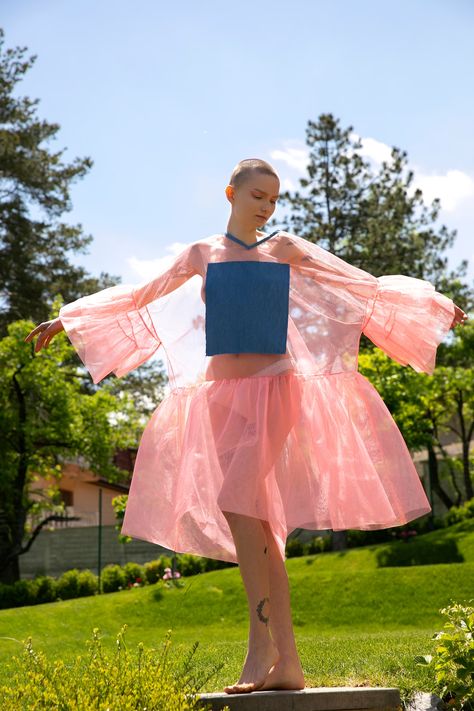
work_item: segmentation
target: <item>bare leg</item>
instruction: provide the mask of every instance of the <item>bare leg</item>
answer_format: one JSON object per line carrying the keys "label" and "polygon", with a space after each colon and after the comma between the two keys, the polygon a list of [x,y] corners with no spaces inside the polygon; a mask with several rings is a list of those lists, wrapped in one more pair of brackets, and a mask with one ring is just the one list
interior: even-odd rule
{"label": "bare leg", "polygon": [[261,521],[256,518],[224,511],[223,513],[229,524],[236,548],[241,576],[247,594],[250,620],[249,631],[248,650],[242,673],[238,682],[223,689],[228,693],[252,692],[262,686],[268,673],[278,658],[278,652],[271,638],[269,629],[270,607],[270,593],[268,559],[266,535]]}
{"label": "bare leg", "polygon": [[266,533],[269,560],[270,595],[272,602],[272,614],[270,620],[271,633],[279,653],[279,659],[270,670],[264,684],[259,687],[259,691],[274,689],[301,689],[305,687],[304,676],[296,645],[291,616],[289,582],[285,562],[281,557],[278,547],[267,521],[261,521]]}

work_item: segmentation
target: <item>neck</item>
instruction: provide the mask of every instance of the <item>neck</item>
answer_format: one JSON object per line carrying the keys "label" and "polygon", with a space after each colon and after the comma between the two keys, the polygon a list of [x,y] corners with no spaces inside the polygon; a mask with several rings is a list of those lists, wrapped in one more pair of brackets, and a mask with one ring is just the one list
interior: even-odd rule
{"label": "neck", "polygon": [[247,244],[253,244],[257,242],[262,235],[261,231],[259,232],[255,229],[250,229],[231,217],[227,224],[226,231],[229,232],[236,237]]}

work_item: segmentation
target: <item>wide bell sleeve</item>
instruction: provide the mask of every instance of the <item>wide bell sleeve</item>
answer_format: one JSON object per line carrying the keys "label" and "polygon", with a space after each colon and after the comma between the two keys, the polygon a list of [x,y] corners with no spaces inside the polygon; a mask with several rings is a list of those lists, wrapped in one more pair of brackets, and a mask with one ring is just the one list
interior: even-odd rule
{"label": "wide bell sleeve", "polygon": [[373,298],[368,301],[368,312],[362,331],[371,341],[393,359],[403,365],[411,365],[417,372],[434,373],[437,347],[445,337],[452,325],[455,313],[453,301],[436,290],[430,282],[420,279],[403,275],[386,275],[377,278],[376,290]]}
{"label": "wide bell sleeve", "polygon": [[169,267],[151,280],[137,284],[119,284],[80,298],[60,308],[59,317],[68,337],[91,376],[95,385],[112,372],[118,377],[123,376],[149,359],[161,345],[161,340],[154,327],[153,321],[147,307],[151,302],[173,291],[198,272],[195,262],[196,252],[192,243],[182,251]]}

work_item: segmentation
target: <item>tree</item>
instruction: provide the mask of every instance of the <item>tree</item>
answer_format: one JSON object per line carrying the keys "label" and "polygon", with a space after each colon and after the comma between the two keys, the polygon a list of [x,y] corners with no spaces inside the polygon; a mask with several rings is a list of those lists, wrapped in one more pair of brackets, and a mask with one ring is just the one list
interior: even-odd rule
{"label": "tree", "polygon": [[[432,375],[417,372],[409,366],[402,366],[376,348],[371,352],[361,353],[359,357],[359,370],[377,389],[398,425],[410,450],[415,451],[426,449],[428,454],[428,466],[431,488],[448,509],[472,498],[474,494],[472,470],[473,464],[469,454],[474,432],[474,373],[472,369],[472,348],[474,341],[474,325],[468,321],[461,329],[456,330],[452,344],[439,344],[437,365]],[[453,433],[461,445],[461,457],[451,457],[447,451],[443,435],[448,432]],[[444,463],[455,497],[444,487],[439,465],[440,460]]]}
{"label": "tree", "polygon": [[[405,175],[407,153],[393,146],[390,163],[384,160],[378,173],[358,152],[362,143],[351,138],[352,125],[343,131],[332,114],[320,114],[318,122],[307,121],[306,142],[310,149],[307,170],[308,176],[299,180],[303,192],[282,191],[279,203],[291,209],[285,221],[287,229],[296,231],[298,235],[320,245],[354,265],[378,276],[385,274],[403,274],[431,281],[437,289],[448,295],[463,308],[472,304],[472,294],[460,278],[466,273],[467,260],[463,260],[455,271],[447,273],[447,257],[443,256],[444,251],[454,243],[456,231],[449,232],[444,225],[437,232],[429,225],[437,220],[440,208],[440,199],[435,199],[429,209],[424,205],[422,191],[418,189],[409,197],[409,191],[414,175],[411,170]],[[367,346],[369,342],[363,340],[361,346]]]}
{"label": "tree", "polygon": [[[449,232],[445,226],[436,231],[432,226],[438,217],[440,209],[440,199],[435,199],[430,207],[424,205],[422,191],[418,189],[409,195],[414,176],[413,171],[407,171],[407,153],[393,146],[390,161],[383,161],[378,171],[358,153],[363,144],[351,137],[353,126],[343,130],[332,114],[320,114],[317,122],[307,121],[306,142],[309,147],[307,175],[299,180],[301,190],[281,192],[279,202],[289,208],[289,213],[283,221],[285,228],[312,242],[320,245],[350,263],[376,276],[387,274],[403,274],[430,281],[436,289],[450,297],[464,310],[469,311],[473,305],[473,292],[462,280],[466,272],[468,262],[464,259],[456,270],[448,272],[444,251],[453,244],[456,231]],[[360,340],[360,353],[378,350],[363,333]],[[345,531],[333,537],[334,548],[341,549]],[[276,226],[276,219],[266,225],[270,229]],[[433,442],[428,437],[424,444],[429,448]]]}
{"label": "tree", "polygon": [[[0,343],[0,582],[13,582],[19,578],[19,556],[28,550],[46,522],[61,513],[57,498],[57,485],[65,459],[81,455],[88,463],[89,468],[111,480],[122,479],[125,473],[113,464],[113,456],[117,449],[135,445],[143,428],[132,397],[125,393],[115,396],[105,388],[97,388],[93,392],[83,387],[84,374],[72,358],[73,348],[64,333],[59,334],[47,348],[35,354],[33,342],[25,343],[23,338],[31,331],[33,324],[25,319],[8,324],[8,334]],[[32,531],[27,527],[27,520],[32,513],[45,516]],[[34,491],[39,475],[51,481],[51,487]],[[54,303],[55,316],[59,308],[59,300]]]}
{"label": "tree", "polygon": [[[19,319],[31,319],[36,323],[46,320],[56,294],[61,292],[66,302],[118,283],[120,278],[102,272],[98,279],[90,276],[82,267],[73,266],[69,261],[68,252],[85,253],[93,237],[82,234],[82,225],[71,226],[60,221],[62,214],[71,210],[70,185],[75,179],[83,177],[93,164],[90,158],[76,159],[69,165],[61,161],[62,151],[52,152],[43,144],[55,138],[60,126],[40,119],[36,115],[36,106],[40,100],[13,96],[15,86],[34,63],[36,55],[23,59],[27,47],[4,50],[4,31],[0,29],[0,337],[7,334],[7,323]],[[41,213],[41,219],[33,219],[31,213],[32,207]]]}

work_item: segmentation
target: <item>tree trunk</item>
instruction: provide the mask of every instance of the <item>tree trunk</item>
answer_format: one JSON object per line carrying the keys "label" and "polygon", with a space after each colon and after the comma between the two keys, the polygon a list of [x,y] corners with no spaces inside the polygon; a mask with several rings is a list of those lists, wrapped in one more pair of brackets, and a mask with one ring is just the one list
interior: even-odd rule
{"label": "tree trunk", "polygon": [[19,556],[19,547],[16,542],[12,539],[12,531],[4,512],[0,510],[0,583],[11,584],[20,579]]}
{"label": "tree trunk", "polygon": [[438,463],[435,451],[431,442],[427,442],[428,458],[428,462],[429,474],[432,491],[434,491],[445,505],[448,510],[454,505],[454,503],[449,496],[443,489],[439,480]]}

